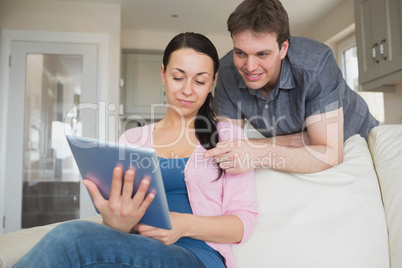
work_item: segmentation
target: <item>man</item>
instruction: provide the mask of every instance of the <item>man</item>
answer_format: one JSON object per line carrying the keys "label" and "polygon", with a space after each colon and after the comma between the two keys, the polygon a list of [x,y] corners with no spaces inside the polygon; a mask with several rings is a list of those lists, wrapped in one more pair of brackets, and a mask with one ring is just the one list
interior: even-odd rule
{"label": "man", "polygon": [[230,173],[236,173],[259,167],[264,167],[300,173],[314,173],[339,164],[343,161],[343,142],[355,133],[359,134],[367,139],[369,131],[379,123],[370,113],[366,104],[362,98],[348,87],[336,63],[331,50],[323,44],[309,39],[298,37],[290,37],[288,15],[279,0],[244,0],[228,18],[228,29],[233,40],[234,49],[221,59],[221,64],[214,96],[214,110],[219,116],[228,118],[243,127],[246,119],[267,138],[261,139],[253,139],[248,142],[230,141],[218,143],[217,147],[205,153],[204,157],[215,157],[221,168]]}

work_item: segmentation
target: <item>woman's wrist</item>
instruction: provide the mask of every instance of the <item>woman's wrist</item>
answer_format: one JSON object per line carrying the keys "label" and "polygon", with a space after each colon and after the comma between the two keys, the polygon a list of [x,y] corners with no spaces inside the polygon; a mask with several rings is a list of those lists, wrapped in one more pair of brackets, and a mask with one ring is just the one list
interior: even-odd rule
{"label": "woman's wrist", "polygon": [[195,224],[193,221],[196,216],[192,214],[182,213],[174,213],[176,214],[175,217],[177,218],[175,226],[175,228],[180,228],[180,231],[181,237],[191,237],[195,234],[192,233],[192,230]]}

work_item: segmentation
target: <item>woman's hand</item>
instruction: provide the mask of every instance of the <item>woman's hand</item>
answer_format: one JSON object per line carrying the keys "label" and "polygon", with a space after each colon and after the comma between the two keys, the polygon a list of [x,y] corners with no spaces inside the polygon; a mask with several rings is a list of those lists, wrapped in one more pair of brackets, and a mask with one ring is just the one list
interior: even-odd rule
{"label": "woman's hand", "polygon": [[170,212],[170,216],[172,224],[172,229],[170,230],[162,229],[142,224],[138,224],[132,229],[138,233],[138,234],[155,239],[167,245],[170,245],[174,243],[182,237],[190,237],[195,239],[213,243],[228,244],[238,243],[242,240],[244,231],[243,223],[238,216],[234,215],[204,216],[199,216],[190,214]]}
{"label": "woman's hand", "polygon": [[181,238],[186,231],[186,216],[191,214],[185,214],[173,212],[170,212],[170,217],[172,225],[172,229],[170,230],[162,229],[143,224],[137,224],[133,229],[139,234],[159,241],[167,245],[171,245]]}
{"label": "woman's hand", "polygon": [[120,167],[116,167],[113,172],[113,176],[109,200],[105,200],[101,194],[96,184],[87,179],[82,182],[88,189],[94,202],[95,206],[102,216],[104,224],[120,231],[128,233],[132,230],[133,226],[137,224],[143,216],[155,196],[152,192],[145,197],[147,191],[149,186],[149,181],[144,178],[141,182],[139,188],[133,198],[132,196],[134,184],[135,171],[130,169],[126,171],[124,178],[124,186],[122,180],[123,172]]}

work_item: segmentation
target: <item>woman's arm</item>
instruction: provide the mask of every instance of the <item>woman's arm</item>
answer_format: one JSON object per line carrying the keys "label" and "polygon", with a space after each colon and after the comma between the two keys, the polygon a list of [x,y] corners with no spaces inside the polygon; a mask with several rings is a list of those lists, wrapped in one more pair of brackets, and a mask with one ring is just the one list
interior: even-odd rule
{"label": "woman's arm", "polygon": [[186,220],[190,224],[186,235],[199,240],[210,242],[217,243],[231,244],[238,243],[242,240],[243,236],[244,230],[243,224],[239,217],[235,215],[225,215],[210,217],[199,216],[193,215],[186,215]]}
{"label": "woman's arm", "polygon": [[228,244],[237,243],[241,241],[243,236],[243,224],[239,217],[232,215],[224,215],[208,217],[189,214],[171,212],[170,214],[172,225],[172,230],[167,230],[158,228],[147,225],[139,224],[134,227],[134,230],[141,235],[155,239],[169,245],[174,243],[182,237],[189,237],[200,240],[210,242]]}
{"label": "woman's arm", "polygon": [[188,237],[209,242],[230,244],[239,243],[247,240],[251,235],[253,227],[258,215],[255,209],[256,205],[255,201],[256,197],[255,193],[254,174],[253,170],[239,174],[226,174],[218,180],[222,180],[222,206],[221,211],[222,215],[212,216],[204,216],[189,214],[170,212],[170,216],[172,224],[172,230],[165,230],[142,224],[138,224],[133,229],[140,234],[158,240],[168,245],[172,244],[182,237]]}

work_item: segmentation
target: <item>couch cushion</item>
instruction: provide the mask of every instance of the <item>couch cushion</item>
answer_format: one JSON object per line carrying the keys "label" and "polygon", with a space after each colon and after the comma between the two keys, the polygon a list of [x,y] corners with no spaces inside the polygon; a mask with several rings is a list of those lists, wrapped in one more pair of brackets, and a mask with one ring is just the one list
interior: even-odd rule
{"label": "couch cushion", "polygon": [[244,244],[232,246],[238,267],[305,268],[332,268],[376,268],[389,267],[388,240],[386,222],[376,175],[366,141],[356,134],[346,141],[344,162],[340,165],[319,173],[304,175],[260,169],[256,171],[256,181],[258,204],[260,216],[251,239]]}
{"label": "couch cushion", "polygon": [[389,242],[391,261],[391,267],[396,268],[402,267],[402,125],[387,125],[374,128],[371,132],[368,139],[370,148],[382,191],[389,232]]}

